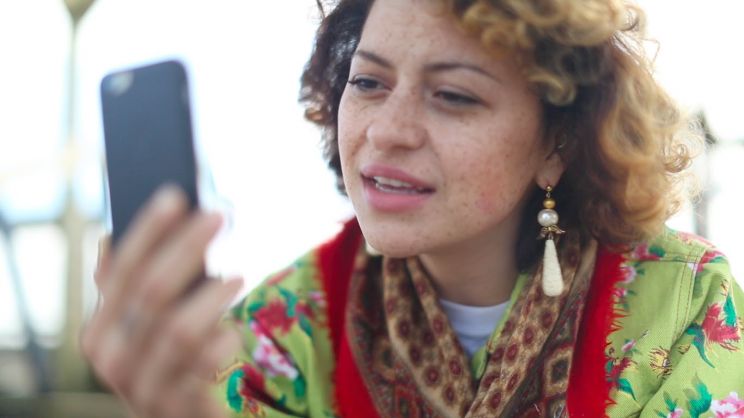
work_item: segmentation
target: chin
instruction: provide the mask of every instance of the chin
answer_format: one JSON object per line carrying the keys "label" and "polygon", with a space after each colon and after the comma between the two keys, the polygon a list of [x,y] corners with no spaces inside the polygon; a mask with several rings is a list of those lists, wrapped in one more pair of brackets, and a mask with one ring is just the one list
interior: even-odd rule
{"label": "chin", "polygon": [[360,222],[360,224],[365,240],[368,245],[378,252],[386,256],[396,258],[404,258],[417,255],[422,253],[424,249],[418,240],[410,238],[411,234],[389,231],[381,231],[376,228],[367,226]]}
{"label": "chin", "polygon": [[406,258],[418,255],[420,253],[406,248],[401,248],[398,246],[393,245],[391,246],[382,246],[378,247],[368,242],[376,252],[380,254],[388,257],[397,258]]}

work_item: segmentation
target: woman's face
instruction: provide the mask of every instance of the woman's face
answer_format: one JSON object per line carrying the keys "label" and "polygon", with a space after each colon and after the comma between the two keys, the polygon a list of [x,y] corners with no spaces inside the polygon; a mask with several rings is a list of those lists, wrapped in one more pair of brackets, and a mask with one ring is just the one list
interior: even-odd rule
{"label": "woman's face", "polygon": [[448,14],[438,9],[432,0],[375,0],[351,64],[348,83],[341,99],[338,122],[339,148],[345,185],[366,238],[371,245],[386,254],[399,257],[448,250],[472,241],[498,237],[514,240],[526,191],[536,183],[542,186],[556,183],[562,171],[561,163],[542,138],[541,103],[509,56],[497,58],[482,47],[479,41],[465,35]]}

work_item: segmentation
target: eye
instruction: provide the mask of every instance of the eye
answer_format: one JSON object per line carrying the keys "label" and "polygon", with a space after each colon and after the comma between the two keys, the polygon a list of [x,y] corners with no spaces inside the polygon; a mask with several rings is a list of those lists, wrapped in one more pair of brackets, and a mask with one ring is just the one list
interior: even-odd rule
{"label": "eye", "polygon": [[449,105],[462,106],[467,106],[481,104],[480,100],[467,95],[462,94],[449,91],[439,91],[434,94],[434,96],[444,101]]}
{"label": "eye", "polygon": [[357,76],[347,82],[351,85],[356,89],[363,92],[376,90],[380,89],[384,86],[378,81],[369,77]]}

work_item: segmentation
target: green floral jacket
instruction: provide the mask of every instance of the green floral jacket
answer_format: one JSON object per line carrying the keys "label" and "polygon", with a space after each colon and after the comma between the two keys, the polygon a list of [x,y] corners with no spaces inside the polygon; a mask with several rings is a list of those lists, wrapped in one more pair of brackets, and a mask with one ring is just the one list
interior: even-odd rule
{"label": "green floral jacket", "polygon": [[[623,255],[620,271],[621,279],[612,287],[616,321],[607,334],[605,356],[605,378],[611,387],[606,412],[607,417],[744,417],[744,294],[730,273],[726,258],[710,244],[692,235],[669,230]],[[311,251],[284,270],[268,278],[233,309],[231,318],[245,330],[244,350],[232,365],[222,372],[217,391],[234,417],[329,417],[340,416],[334,386],[334,349],[330,331],[326,295],[320,279],[324,272],[318,262],[317,251]],[[483,370],[484,355],[472,357],[471,370]]]}

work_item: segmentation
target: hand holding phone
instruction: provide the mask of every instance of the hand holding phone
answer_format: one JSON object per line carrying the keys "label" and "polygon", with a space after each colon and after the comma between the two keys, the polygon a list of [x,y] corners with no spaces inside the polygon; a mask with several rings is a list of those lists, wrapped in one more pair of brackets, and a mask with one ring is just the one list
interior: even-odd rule
{"label": "hand holding phone", "polygon": [[97,375],[115,391],[135,413],[141,416],[176,417],[224,417],[224,411],[211,395],[212,377],[222,361],[232,356],[240,346],[240,338],[235,331],[219,326],[224,311],[243,285],[240,279],[225,281],[209,280],[194,288],[194,278],[204,274],[203,256],[209,243],[220,228],[222,216],[197,210],[196,170],[183,68],[174,63],[164,63],[116,73],[104,79],[101,90],[102,96],[113,228],[113,248],[104,248],[95,279],[104,301],[92,318],[83,335],[82,346]]}

